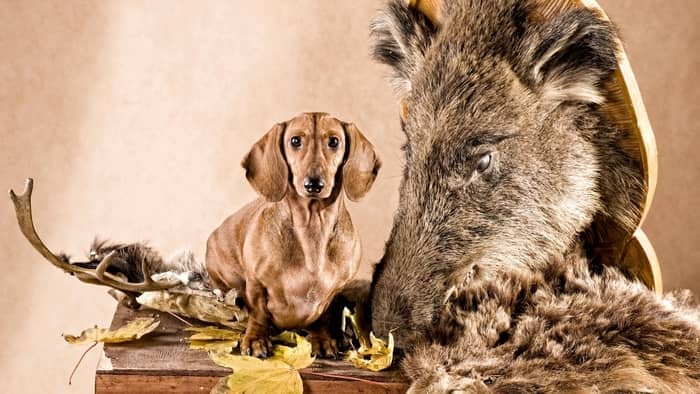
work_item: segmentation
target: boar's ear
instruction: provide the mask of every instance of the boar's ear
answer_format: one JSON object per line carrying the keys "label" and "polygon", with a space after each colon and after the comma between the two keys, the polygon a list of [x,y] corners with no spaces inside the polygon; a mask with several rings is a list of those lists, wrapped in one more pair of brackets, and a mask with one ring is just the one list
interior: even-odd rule
{"label": "boar's ear", "polygon": [[601,85],[610,77],[617,67],[616,55],[618,50],[615,28],[611,23],[605,20],[594,11],[586,9],[576,9],[564,12],[545,21],[535,24],[525,41],[528,64],[526,66],[527,79],[532,83],[535,90],[539,91],[544,101],[556,104],[566,101],[571,101],[600,104],[605,100]]}
{"label": "boar's ear", "polygon": [[286,124],[284,123],[278,123],[259,140],[255,143],[251,149],[241,162],[242,167],[246,170],[246,178],[255,190],[267,200],[271,202],[275,202],[279,201],[283,198],[287,190],[288,174],[288,167],[282,151],[282,140]]}
{"label": "boar's ear", "polygon": [[421,66],[436,30],[437,21],[435,19],[438,12],[439,2],[435,1],[397,0],[392,0],[371,23],[371,33],[374,39],[373,56],[376,60],[393,67],[393,82],[400,97],[404,98],[411,90],[411,81]]}

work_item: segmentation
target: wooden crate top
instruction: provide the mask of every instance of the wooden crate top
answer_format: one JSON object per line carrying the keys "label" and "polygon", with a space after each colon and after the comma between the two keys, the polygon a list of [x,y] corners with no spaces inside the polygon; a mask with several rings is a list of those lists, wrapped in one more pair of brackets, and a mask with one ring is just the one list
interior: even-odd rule
{"label": "wooden crate top", "polygon": [[[211,361],[205,351],[188,349],[186,338],[191,334],[183,330],[187,325],[167,314],[148,309],[139,311],[129,309],[120,305],[116,310],[111,326],[114,329],[135,318],[157,316],[161,322],[155,331],[137,341],[118,344],[106,344],[96,372],[96,392],[125,393],[144,392],[161,393],[209,392],[219,379],[231,373],[229,369],[218,366]],[[304,384],[305,392],[332,392],[337,394],[362,392],[371,393],[396,393],[405,392],[408,387],[408,381],[396,367],[380,372],[373,372],[354,368],[349,362],[318,359],[308,368],[300,371]],[[313,375],[308,372],[339,375],[370,380],[381,384],[370,384],[358,381],[344,380]],[[206,323],[192,322],[199,325],[206,325]]]}

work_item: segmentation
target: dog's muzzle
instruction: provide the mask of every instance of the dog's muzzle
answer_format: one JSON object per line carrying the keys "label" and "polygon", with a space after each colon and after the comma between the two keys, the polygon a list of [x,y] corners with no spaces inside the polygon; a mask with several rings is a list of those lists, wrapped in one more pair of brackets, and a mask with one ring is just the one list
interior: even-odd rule
{"label": "dog's muzzle", "polygon": [[307,177],[304,181],[304,187],[307,192],[311,194],[319,194],[324,189],[325,183],[322,178],[318,177]]}

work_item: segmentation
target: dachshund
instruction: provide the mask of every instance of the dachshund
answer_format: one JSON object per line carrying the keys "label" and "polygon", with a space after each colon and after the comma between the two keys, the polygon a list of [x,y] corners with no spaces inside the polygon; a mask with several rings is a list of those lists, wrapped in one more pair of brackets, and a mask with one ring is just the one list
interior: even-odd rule
{"label": "dachshund", "polygon": [[381,162],[372,145],[354,124],[343,122],[325,113],[303,113],[288,121],[277,124],[255,143],[241,163],[246,172],[246,178],[260,196],[229,217],[212,233],[207,242],[205,265],[213,287],[223,292],[234,290],[241,294],[249,310],[249,317],[240,353],[264,358],[271,353],[270,337],[273,326],[279,329],[304,329],[309,332],[314,354],[326,357],[336,357],[338,346],[330,331],[330,306],[335,297],[351,291],[355,295],[369,292],[357,292],[355,277],[359,269],[362,253],[360,239],[345,205],[345,195],[352,201],[358,201],[369,191],[378,173]]}

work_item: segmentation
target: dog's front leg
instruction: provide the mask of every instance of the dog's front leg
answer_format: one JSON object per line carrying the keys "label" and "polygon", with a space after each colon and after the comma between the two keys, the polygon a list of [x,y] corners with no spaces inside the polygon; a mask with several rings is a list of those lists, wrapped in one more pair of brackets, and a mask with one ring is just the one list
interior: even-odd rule
{"label": "dog's front leg", "polygon": [[312,347],[312,355],[328,358],[336,359],[339,350],[337,340],[333,337],[331,323],[332,325],[333,308],[329,307],[307,330],[309,333],[309,337]]}
{"label": "dog's front leg", "polygon": [[269,312],[267,309],[267,295],[265,289],[261,284],[248,282],[246,288],[246,299],[249,310],[249,316],[245,334],[241,343],[241,354],[264,358],[271,354],[272,346],[269,334],[269,329],[271,321]]}

